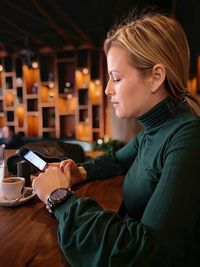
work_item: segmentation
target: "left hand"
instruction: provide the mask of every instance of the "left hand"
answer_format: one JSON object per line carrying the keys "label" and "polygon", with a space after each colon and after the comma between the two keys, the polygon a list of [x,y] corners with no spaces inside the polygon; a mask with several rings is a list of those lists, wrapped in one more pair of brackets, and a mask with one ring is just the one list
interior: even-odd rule
{"label": "left hand", "polygon": [[45,203],[47,202],[47,199],[50,193],[54,190],[61,187],[68,188],[71,186],[71,181],[70,166],[66,166],[65,171],[65,173],[62,172],[60,168],[56,167],[48,168],[47,169],[44,173],[40,173],[39,176],[34,179],[32,185],[34,190],[40,199]]}

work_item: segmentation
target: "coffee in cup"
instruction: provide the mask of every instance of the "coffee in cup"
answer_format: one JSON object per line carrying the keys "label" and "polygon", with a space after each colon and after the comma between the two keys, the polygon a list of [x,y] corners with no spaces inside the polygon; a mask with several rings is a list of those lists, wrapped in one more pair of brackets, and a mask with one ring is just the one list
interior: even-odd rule
{"label": "coffee in cup", "polygon": [[0,180],[1,185],[1,189],[3,197],[7,200],[14,200],[20,197],[23,193],[24,188],[25,180],[23,177],[6,177],[8,178],[4,178],[1,182]]}

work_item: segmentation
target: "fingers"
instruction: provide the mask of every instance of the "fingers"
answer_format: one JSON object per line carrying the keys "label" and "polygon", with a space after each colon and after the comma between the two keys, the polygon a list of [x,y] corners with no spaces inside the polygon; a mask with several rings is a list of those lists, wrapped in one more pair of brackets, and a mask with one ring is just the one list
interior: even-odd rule
{"label": "fingers", "polygon": [[61,161],[60,166],[61,171],[66,172],[64,171],[66,166],[67,166],[71,169],[74,167],[72,166],[76,166],[75,162],[73,160],[69,159],[67,160]]}

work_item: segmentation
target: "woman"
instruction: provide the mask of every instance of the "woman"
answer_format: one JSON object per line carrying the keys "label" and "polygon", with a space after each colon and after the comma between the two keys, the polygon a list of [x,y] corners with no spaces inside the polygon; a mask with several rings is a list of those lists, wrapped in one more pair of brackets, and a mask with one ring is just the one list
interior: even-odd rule
{"label": "woman", "polygon": [[[109,96],[119,118],[127,118],[134,117],[142,124],[143,130],[137,136],[118,152],[111,152],[86,163],[79,167],[70,160],[61,162],[60,167],[49,168],[46,172],[34,180],[33,186],[40,199],[47,204],[47,208],[53,213],[59,222],[58,236],[61,249],[72,266],[104,266],[137,266],[141,267],[162,266],[200,266],[199,250],[200,236],[200,181],[199,177],[200,169],[199,159],[200,155],[200,106],[198,100],[187,91],[187,84],[189,68],[189,47],[184,33],[178,22],[172,17],[156,13],[148,13],[139,17],[135,17],[126,21],[108,34],[104,47],[107,59],[109,79],[105,92]],[[96,202],[89,199],[82,199],[69,191],[65,192],[56,188],[65,188],[85,180],[92,180],[100,176],[104,178],[120,175],[125,175],[122,192],[124,202],[121,214],[104,211]]]}

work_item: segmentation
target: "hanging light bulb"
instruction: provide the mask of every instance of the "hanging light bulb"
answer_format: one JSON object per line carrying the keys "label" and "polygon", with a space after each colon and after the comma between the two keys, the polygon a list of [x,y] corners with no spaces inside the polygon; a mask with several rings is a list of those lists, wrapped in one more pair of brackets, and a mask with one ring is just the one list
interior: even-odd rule
{"label": "hanging light bulb", "polygon": [[48,88],[54,88],[54,83],[53,82],[49,82],[48,86],[50,87]]}
{"label": "hanging light bulb", "polygon": [[0,72],[2,72],[4,70],[3,65],[0,64]]}
{"label": "hanging light bulb", "polygon": [[37,69],[39,65],[38,62],[34,61],[32,63],[32,67],[33,69]]}

